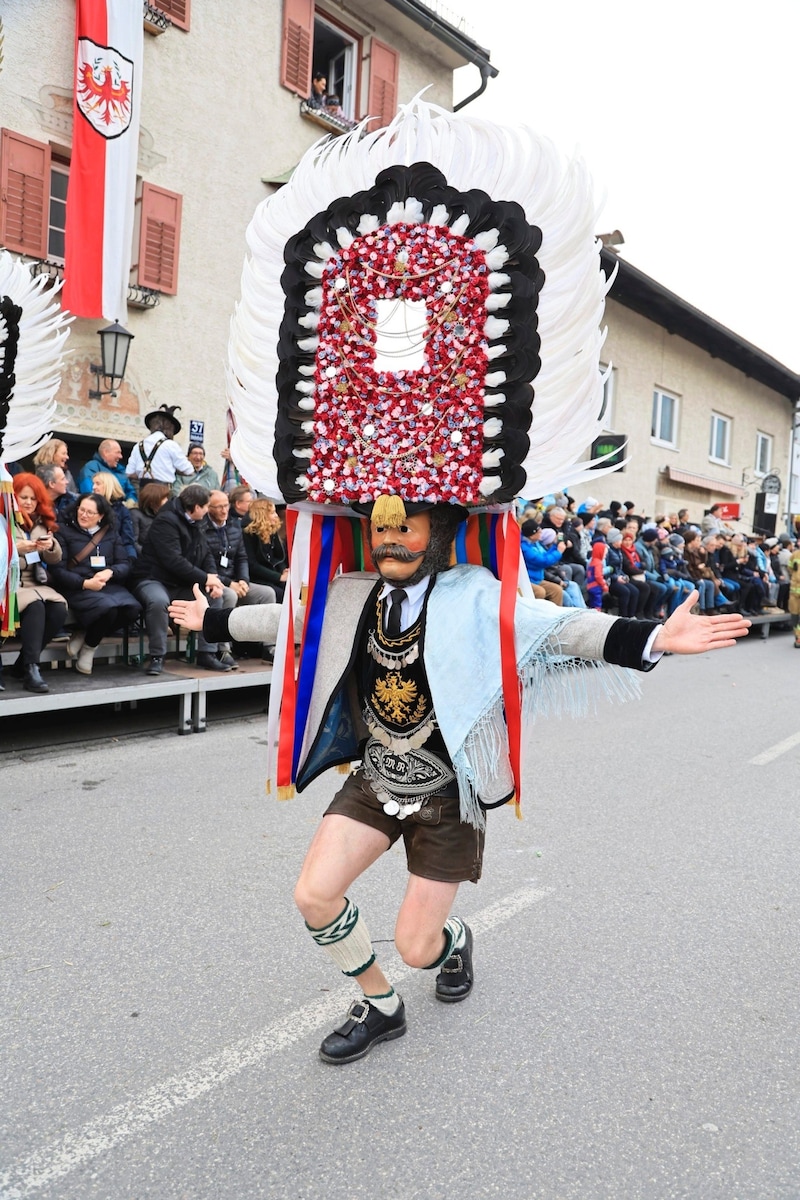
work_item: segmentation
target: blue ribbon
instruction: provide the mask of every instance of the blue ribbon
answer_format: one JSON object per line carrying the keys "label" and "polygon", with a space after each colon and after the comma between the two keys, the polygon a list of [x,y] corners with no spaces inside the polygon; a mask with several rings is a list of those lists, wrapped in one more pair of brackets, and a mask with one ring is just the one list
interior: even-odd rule
{"label": "blue ribbon", "polygon": [[498,565],[496,535],[497,523],[500,519],[499,514],[492,514],[491,517],[489,535],[489,567],[496,579],[500,579],[500,573]]}
{"label": "blue ribbon", "polygon": [[458,527],[455,539],[455,547],[456,561],[461,564],[467,563],[466,533],[467,521],[462,521]]}
{"label": "blue ribbon", "polygon": [[[322,520],[320,556],[313,593],[309,598],[305,626],[303,646],[297,692],[292,769],[292,780],[296,779],[298,764],[309,711],[318,658],[321,632],[326,604],[335,536],[336,518],[332,516],[324,516]],[[293,636],[290,629],[289,636]]]}

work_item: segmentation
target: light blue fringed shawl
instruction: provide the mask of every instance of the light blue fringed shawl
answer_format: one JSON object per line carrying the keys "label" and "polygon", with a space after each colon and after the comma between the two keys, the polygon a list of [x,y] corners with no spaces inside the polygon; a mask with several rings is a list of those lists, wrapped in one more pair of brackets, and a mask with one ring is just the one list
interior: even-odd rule
{"label": "light blue fringed shawl", "polygon": [[[455,566],[437,576],[428,601],[424,661],[438,724],[453,761],[461,798],[461,820],[483,829],[485,821],[477,798],[491,805],[513,791],[503,708],[499,618],[500,584],[488,570],[473,566]],[[549,603],[517,597],[515,618],[516,649],[519,677],[522,685],[523,747],[527,739],[525,733],[537,716],[565,714],[581,715],[594,710],[598,699],[622,701],[640,696],[639,679],[634,672],[606,664],[600,658],[605,637],[596,637],[599,621],[606,632],[613,620],[591,610],[559,608]],[[578,660],[575,656],[596,645],[596,658]]]}

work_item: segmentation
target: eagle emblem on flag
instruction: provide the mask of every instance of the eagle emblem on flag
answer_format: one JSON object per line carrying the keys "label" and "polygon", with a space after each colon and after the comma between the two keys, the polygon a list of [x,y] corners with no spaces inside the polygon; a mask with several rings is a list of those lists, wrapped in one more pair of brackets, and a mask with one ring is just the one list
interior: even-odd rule
{"label": "eagle emblem on flag", "polygon": [[101,46],[87,37],[78,38],[76,82],[76,101],[79,110],[97,132],[106,139],[118,138],[127,131],[131,121],[134,63],[112,47]]}

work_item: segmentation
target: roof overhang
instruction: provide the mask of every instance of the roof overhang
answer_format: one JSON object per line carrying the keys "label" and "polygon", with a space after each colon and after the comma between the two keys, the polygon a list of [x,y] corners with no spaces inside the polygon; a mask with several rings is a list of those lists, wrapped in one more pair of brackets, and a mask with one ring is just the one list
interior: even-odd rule
{"label": "roof overhang", "polygon": [[794,403],[800,398],[800,376],[752,344],[703,313],[609,250],[602,249],[601,264],[607,278],[617,271],[609,294],[612,299],[660,325],[670,333],[681,337],[739,370],[746,375]]}
{"label": "roof overhang", "polygon": [[714,478],[676,468],[668,465],[665,469],[664,473],[671,481],[722,495],[734,496],[740,499],[747,494],[747,489],[737,485],[720,481]]}
{"label": "roof overhang", "polygon": [[405,19],[404,25],[408,22],[424,30],[444,48],[448,65],[454,68],[469,64],[478,66],[484,79],[497,77],[499,71],[490,61],[490,51],[482,47],[458,28],[420,0],[386,0],[386,3]]}

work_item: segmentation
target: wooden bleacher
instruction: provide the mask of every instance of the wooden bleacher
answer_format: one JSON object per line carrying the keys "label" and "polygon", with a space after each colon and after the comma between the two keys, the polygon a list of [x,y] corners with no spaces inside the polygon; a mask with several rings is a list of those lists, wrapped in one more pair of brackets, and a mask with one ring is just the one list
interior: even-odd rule
{"label": "wooden bleacher", "polygon": [[201,669],[193,662],[192,643],[180,629],[172,641],[175,649],[169,649],[161,676],[147,676],[143,670],[143,648],[138,636],[106,638],[96,652],[92,676],[84,676],[77,672],[67,656],[65,640],[53,642],[44,649],[40,663],[41,674],[51,691],[46,694],[31,693],[6,669],[16,660],[20,647],[14,639],[5,640],[0,649],[5,690],[0,692],[0,718],[60,710],[107,705],[117,708],[127,704],[134,708],[141,701],[171,696],[176,698],[176,727],[179,734],[203,732],[207,725],[207,693],[243,688],[264,688],[266,697],[272,676],[272,667],[258,659],[242,659],[236,669],[223,673]]}

